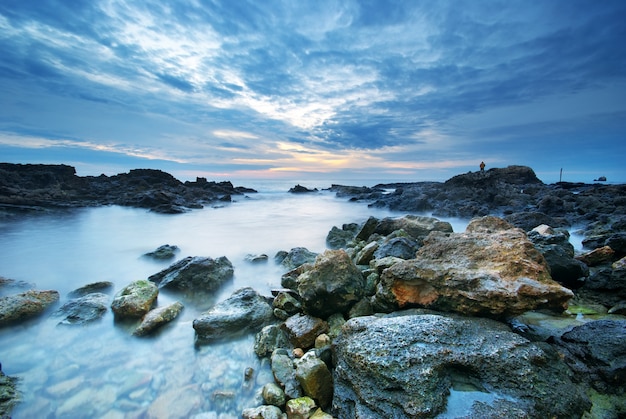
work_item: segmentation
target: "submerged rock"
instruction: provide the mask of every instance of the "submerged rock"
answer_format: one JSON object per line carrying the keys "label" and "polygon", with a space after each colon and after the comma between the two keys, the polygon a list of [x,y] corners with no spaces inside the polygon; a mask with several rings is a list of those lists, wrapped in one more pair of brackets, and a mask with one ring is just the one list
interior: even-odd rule
{"label": "submerged rock", "polygon": [[71,300],[62,305],[55,313],[57,315],[61,315],[65,316],[61,323],[62,324],[85,324],[99,319],[108,311],[109,296],[101,293],[92,293]]}
{"label": "submerged rock", "polygon": [[175,257],[176,253],[181,250],[175,245],[164,244],[166,245],[159,246],[156,250],[146,253],[145,252],[144,256],[159,260],[171,259]]}
{"label": "submerged rock", "polygon": [[17,389],[17,379],[6,375],[2,372],[0,364],[0,418],[10,418],[10,415],[13,408],[20,400],[20,395]]}
{"label": "submerged rock", "polygon": [[158,289],[155,284],[146,280],[138,280],[128,285],[118,292],[114,297],[111,307],[115,315],[121,318],[129,317],[132,318],[141,317],[147,313],[151,308],[158,295]]}
{"label": "submerged rock", "polygon": [[192,322],[196,333],[197,340],[202,343],[206,343],[250,332],[255,332],[273,321],[273,308],[266,298],[260,295],[249,286],[236,291],[227,299],[202,314]]}
{"label": "submerged rock", "polygon": [[574,384],[569,369],[548,345],[533,343],[509,330],[504,324],[484,318],[468,318],[456,315],[420,310],[411,310],[384,316],[361,317],[349,320],[334,343],[335,358],[333,411],[339,419],[357,417],[380,418],[436,417],[463,400],[455,400],[455,392],[466,391],[462,412],[469,417],[509,417],[511,412],[524,413],[524,417],[580,417],[591,405],[583,390]]}
{"label": "submerged rock", "polygon": [[435,232],[429,235],[418,252],[415,259],[398,262],[383,271],[374,302],[378,308],[386,311],[417,306],[472,315],[480,315],[494,317],[508,317],[539,308],[564,310],[573,293],[552,280],[545,260],[528,239],[522,230],[514,228],[503,220],[495,217],[484,217],[470,221],[465,233],[444,234]]}
{"label": "submerged rock", "polygon": [[3,326],[22,321],[34,317],[43,313],[46,309],[59,300],[59,292],[52,290],[28,290],[28,291],[18,294],[0,298],[0,326]]}
{"label": "submerged rock", "polygon": [[85,296],[89,294],[96,293],[108,293],[113,289],[114,285],[111,281],[101,281],[97,282],[91,283],[76,289],[68,293],[68,297],[73,298],[77,298]]}
{"label": "submerged rock", "polygon": [[183,304],[177,301],[167,306],[157,308],[150,311],[145,315],[140,324],[132,334],[136,336],[144,336],[153,332],[157,329],[175,319],[184,308]]}

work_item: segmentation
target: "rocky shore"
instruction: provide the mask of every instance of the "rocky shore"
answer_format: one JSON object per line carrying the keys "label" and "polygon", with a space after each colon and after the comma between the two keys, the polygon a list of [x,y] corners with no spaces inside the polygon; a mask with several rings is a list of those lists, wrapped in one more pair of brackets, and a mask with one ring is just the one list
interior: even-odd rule
{"label": "rocky shore", "polygon": [[[301,247],[278,253],[273,260],[284,268],[280,287],[267,296],[247,287],[235,291],[229,298],[204,310],[192,323],[198,346],[254,334],[254,352],[271,364],[272,378],[262,385],[257,404],[232,413],[245,418],[388,418],[499,417],[614,418],[626,416],[626,185],[543,184],[529,167],[516,166],[456,176],[446,182],[382,185],[373,188],[332,185],[338,197],[407,212],[473,218],[464,232],[453,232],[451,225],[430,216],[409,215],[379,219],[372,217],[361,223],[348,222],[327,232],[327,251],[318,254]],[[153,276],[130,283],[112,296],[103,293],[111,284],[90,284],[78,290],[55,313],[48,310],[60,297],[52,291],[38,291],[3,278],[0,285],[0,327],[9,327],[33,316],[49,313],[68,325],[89,323],[111,308],[116,318],[136,323],[132,333],[138,340],[174,320],[187,304],[197,304],[197,295],[212,296],[233,277],[233,264],[225,257],[198,256],[181,259]],[[179,293],[180,301],[158,307],[157,295],[164,287]],[[583,252],[574,251],[568,230],[575,227],[585,235]],[[255,370],[243,371],[244,385],[254,380]],[[29,190],[13,185],[13,205],[19,205],[16,190]],[[61,183],[55,183],[55,199],[60,199]],[[180,184],[170,183],[172,188],[196,188]],[[24,315],[24,306],[34,309]]]}
{"label": "rocky shore", "polygon": [[0,163],[0,211],[7,212],[41,211],[57,208],[64,208],[109,205],[115,205],[145,208],[155,212],[172,214],[200,208],[205,205],[231,201],[233,195],[240,195],[257,192],[252,189],[244,187],[234,187],[231,182],[213,182],[203,178],[198,178],[192,182],[181,182],[168,173],[151,169],[136,169],[129,172],[112,176],[77,176],[75,168],[67,165],[52,165]]}

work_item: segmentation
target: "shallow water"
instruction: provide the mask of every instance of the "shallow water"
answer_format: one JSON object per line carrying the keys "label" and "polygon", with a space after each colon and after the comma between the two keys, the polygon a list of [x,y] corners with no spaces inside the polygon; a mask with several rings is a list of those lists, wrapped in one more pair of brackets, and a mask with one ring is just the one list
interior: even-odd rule
{"label": "shallow water", "polygon": [[[199,313],[242,286],[250,286],[267,296],[272,288],[280,287],[280,277],[284,270],[272,260],[277,251],[301,246],[316,252],[324,252],[326,235],[332,227],[351,222],[363,222],[371,215],[382,217],[399,214],[336,198],[329,192],[299,195],[282,192],[263,192],[235,198],[236,202],[177,215],[154,214],[144,210],[112,206],[72,210],[67,212],[12,219],[0,224],[0,276],[34,284],[37,289],[54,289],[60,292],[62,305],[70,291],[95,281],[112,281],[116,291],[134,280],[143,279],[170,265],[174,261],[157,262],[141,256],[163,244],[177,245],[180,249],[176,259],[188,256],[228,257],[235,267],[235,277],[210,301],[195,305],[173,292],[160,291],[158,306],[180,299],[185,305],[182,315],[150,338],[138,338],[131,335],[134,324],[116,323],[110,310],[100,321],[82,326],[64,326],[50,313],[20,325],[0,329],[0,361],[5,374],[19,377],[24,401],[13,410],[13,418],[39,417],[188,417],[209,412],[214,417],[239,417],[242,409],[260,404],[259,389],[272,379],[267,361],[258,359],[254,353],[252,336],[224,343],[195,347],[192,321]],[[245,262],[246,254],[268,254],[269,262],[261,264]],[[250,382],[244,380],[244,372],[249,366],[256,371]]]}

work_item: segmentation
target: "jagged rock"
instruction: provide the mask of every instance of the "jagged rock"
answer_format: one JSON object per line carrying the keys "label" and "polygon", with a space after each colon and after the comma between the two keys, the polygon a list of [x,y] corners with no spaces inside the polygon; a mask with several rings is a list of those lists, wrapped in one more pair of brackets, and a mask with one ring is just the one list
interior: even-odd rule
{"label": "jagged rock", "polygon": [[68,297],[73,298],[77,298],[85,296],[89,294],[96,293],[101,293],[105,294],[111,292],[114,286],[113,282],[107,281],[100,281],[98,282],[91,283],[84,286],[76,289],[68,293]]}
{"label": "jagged rock", "polygon": [[278,348],[272,353],[271,360],[271,367],[274,378],[279,385],[281,385],[288,399],[292,399],[300,397],[303,395],[302,390],[296,378],[295,366],[293,360],[287,353],[286,349],[282,348]]}
{"label": "jagged rock", "polygon": [[161,288],[167,287],[182,290],[209,292],[217,290],[220,286],[233,277],[234,269],[231,262],[224,256],[215,259],[208,257],[187,257],[175,263],[160,272],[149,277],[149,281],[156,283]]}
{"label": "jagged rock", "polygon": [[258,357],[263,357],[271,355],[274,350],[280,348],[291,348],[292,346],[286,333],[279,325],[274,324],[263,327],[255,336],[254,350]]}
{"label": "jagged rock", "polygon": [[179,246],[166,244],[161,246],[151,252],[145,253],[144,256],[159,260],[165,260],[174,258],[175,256],[180,250],[178,247]]}
{"label": "jagged rock", "polygon": [[565,361],[580,378],[588,382],[595,388],[603,393],[623,394],[626,384],[626,320],[597,320],[575,327],[561,336],[556,343],[565,349]]}
{"label": "jagged rock", "polygon": [[291,249],[280,262],[283,266],[291,270],[295,269],[304,264],[314,262],[318,254],[307,249],[303,247],[297,247]]}
{"label": "jagged rock", "polygon": [[534,343],[512,332],[502,323],[483,318],[471,318],[422,310],[410,310],[383,316],[359,317],[348,321],[333,345],[335,356],[333,411],[339,419],[359,417],[403,418],[434,417],[445,412],[449,401],[460,391],[466,391],[462,412],[469,417],[509,417],[510,412],[524,413],[524,417],[579,417],[592,406],[583,391],[573,383],[571,373],[555,351],[547,345]]}
{"label": "jagged rock", "polygon": [[577,259],[584,263],[588,266],[596,266],[605,263],[610,262],[613,258],[615,254],[614,250],[607,246],[602,246],[604,247],[597,248],[591,251],[576,256],[576,260]]}
{"label": "jagged rock", "polygon": [[250,332],[256,332],[273,321],[273,310],[266,298],[260,295],[250,287],[245,287],[236,291],[227,299],[203,313],[193,321],[193,327],[196,332],[198,342],[209,342]]}
{"label": "jagged rock", "polygon": [[29,290],[22,293],[8,296],[0,298],[0,327],[25,320],[41,314],[49,307],[59,300],[59,292],[52,290]]}
{"label": "jagged rock", "polygon": [[451,224],[447,222],[441,221],[435,218],[413,215],[405,215],[407,216],[396,218],[388,217],[379,221],[375,227],[374,232],[386,237],[397,230],[403,230],[411,237],[419,241],[423,240],[430,232],[435,231],[446,233],[452,233],[453,231]]}
{"label": "jagged rock", "polygon": [[374,258],[374,254],[379,246],[378,242],[374,241],[364,246],[356,255],[354,259],[357,265],[369,265],[370,261]]}
{"label": "jagged rock", "polygon": [[528,239],[521,229],[514,228],[503,220],[496,217],[483,217],[471,221],[464,233],[447,234],[436,232],[430,234],[418,252],[415,259],[399,262],[383,271],[374,300],[376,308],[386,311],[392,311],[398,308],[417,306],[472,315],[499,317],[513,316],[529,310],[540,308],[563,310],[573,293],[552,280],[545,260]]}
{"label": "jagged rock", "polygon": [[132,334],[136,336],[144,336],[153,332],[157,329],[175,319],[180,313],[184,307],[182,303],[177,301],[167,306],[161,307],[151,310],[145,315],[140,324]]}
{"label": "jagged rock", "polygon": [[355,223],[348,224],[343,224],[342,228],[340,229],[335,226],[334,225],[327,235],[326,242],[329,248],[334,249],[345,248],[350,242],[354,240],[359,228],[359,225]]}
{"label": "jagged rock", "polygon": [[318,189],[316,188],[311,189],[298,184],[297,185],[289,189],[289,192],[292,193],[305,193],[318,192]]}
{"label": "jagged rock", "polygon": [[299,299],[290,292],[279,292],[275,297],[273,301],[273,306],[275,309],[279,309],[285,312],[289,316],[297,313],[301,311],[302,305]]}
{"label": "jagged rock", "polygon": [[282,329],[286,332],[290,342],[296,347],[304,349],[310,348],[314,345],[315,339],[319,334],[329,332],[328,324],[323,320],[307,314],[297,314],[288,318],[282,325]]}
{"label": "jagged rock", "polygon": [[301,297],[304,311],[314,316],[325,318],[336,312],[347,312],[351,306],[363,297],[363,290],[365,282],[360,270],[356,266],[344,250],[328,250],[317,257],[313,266],[297,277],[297,290]]}
{"label": "jagged rock", "polygon": [[155,284],[146,280],[138,280],[128,285],[121,290],[114,296],[111,308],[116,316],[121,318],[128,317],[142,317],[150,310],[158,295],[158,289]]}
{"label": "jagged rock", "polygon": [[295,361],[296,369],[296,378],[300,384],[305,395],[314,399],[321,408],[327,408],[331,404],[333,393],[333,381],[331,373],[326,364],[320,359],[316,355],[314,351],[309,351],[301,358]]}
{"label": "jagged rock", "polygon": [[109,296],[102,293],[91,293],[71,300],[62,305],[55,313],[57,315],[61,315],[65,316],[61,323],[64,324],[85,324],[99,319],[108,311]]}
{"label": "jagged rock", "polygon": [[518,212],[504,216],[504,219],[514,226],[522,229],[527,232],[530,231],[536,227],[542,225],[547,225],[557,227],[565,227],[564,223],[558,219],[547,215],[543,213],[534,211],[529,211],[525,212]]}
{"label": "jagged rock", "polygon": [[410,259],[414,258],[419,246],[417,242],[407,237],[391,237],[382,241],[374,253],[374,257],[378,259],[390,256],[405,259]]}
{"label": "jagged rock", "polygon": [[248,262],[253,263],[263,263],[267,262],[269,258],[266,254],[260,254],[252,255],[254,254],[249,254],[245,256],[245,260]]}

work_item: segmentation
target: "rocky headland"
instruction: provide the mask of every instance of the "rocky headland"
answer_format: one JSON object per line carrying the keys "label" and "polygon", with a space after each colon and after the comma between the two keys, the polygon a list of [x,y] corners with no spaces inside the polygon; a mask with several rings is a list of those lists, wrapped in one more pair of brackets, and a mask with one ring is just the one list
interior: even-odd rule
{"label": "rocky headland", "polygon": [[[328,250],[318,254],[301,247],[279,252],[273,260],[284,268],[279,287],[266,297],[249,287],[237,290],[225,300],[209,307],[193,321],[197,346],[249,334],[255,335],[254,352],[271,364],[272,376],[261,390],[258,404],[232,414],[246,418],[376,418],[499,417],[614,418],[626,416],[626,185],[543,184],[529,167],[514,166],[460,175],[442,183],[386,184],[372,188],[333,185],[330,189],[342,198],[415,214],[347,223],[328,232]],[[174,320],[186,304],[197,304],[194,295],[216,293],[233,276],[233,266],[226,257],[188,257],[149,277],[132,282],[109,297],[105,283],[82,287],[54,315],[64,324],[86,324],[111,309],[117,318],[137,323],[133,333],[138,339]],[[17,292],[0,299],[4,327],[20,322],[24,313],[10,309],[37,296],[43,301],[27,317],[48,312],[51,291],[25,292],[22,285],[2,280],[0,290],[11,288]],[[473,218],[464,232],[454,232],[450,224],[433,217],[439,216]],[[158,308],[157,294],[164,287],[179,293],[181,301]],[[576,251],[568,239],[571,227],[585,234],[584,251]],[[19,205],[16,191],[27,189],[13,184],[13,205]],[[244,386],[256,373],[245,370]],[[61,183],[55,183],[55,198],[60,200]],[[202,400],[200,392],[192,400]]]}
{"label": "rocky headland", "polygon": [[240,195],[257,192],[252,189],[244,187],[234,187],[230,181],[214,182],[200,177],[193,181],[182,182],[165,172],[152,169],[134,169],[129,172],[111,176],[77,176],[75,167],[64,165],[20,164],[0,163],[0,211],[8,212],[46,210],[50,209],[110,205],[115,205],[145,208],[155,212],[175,214],[217,203],[231,201],[233,195]]}

